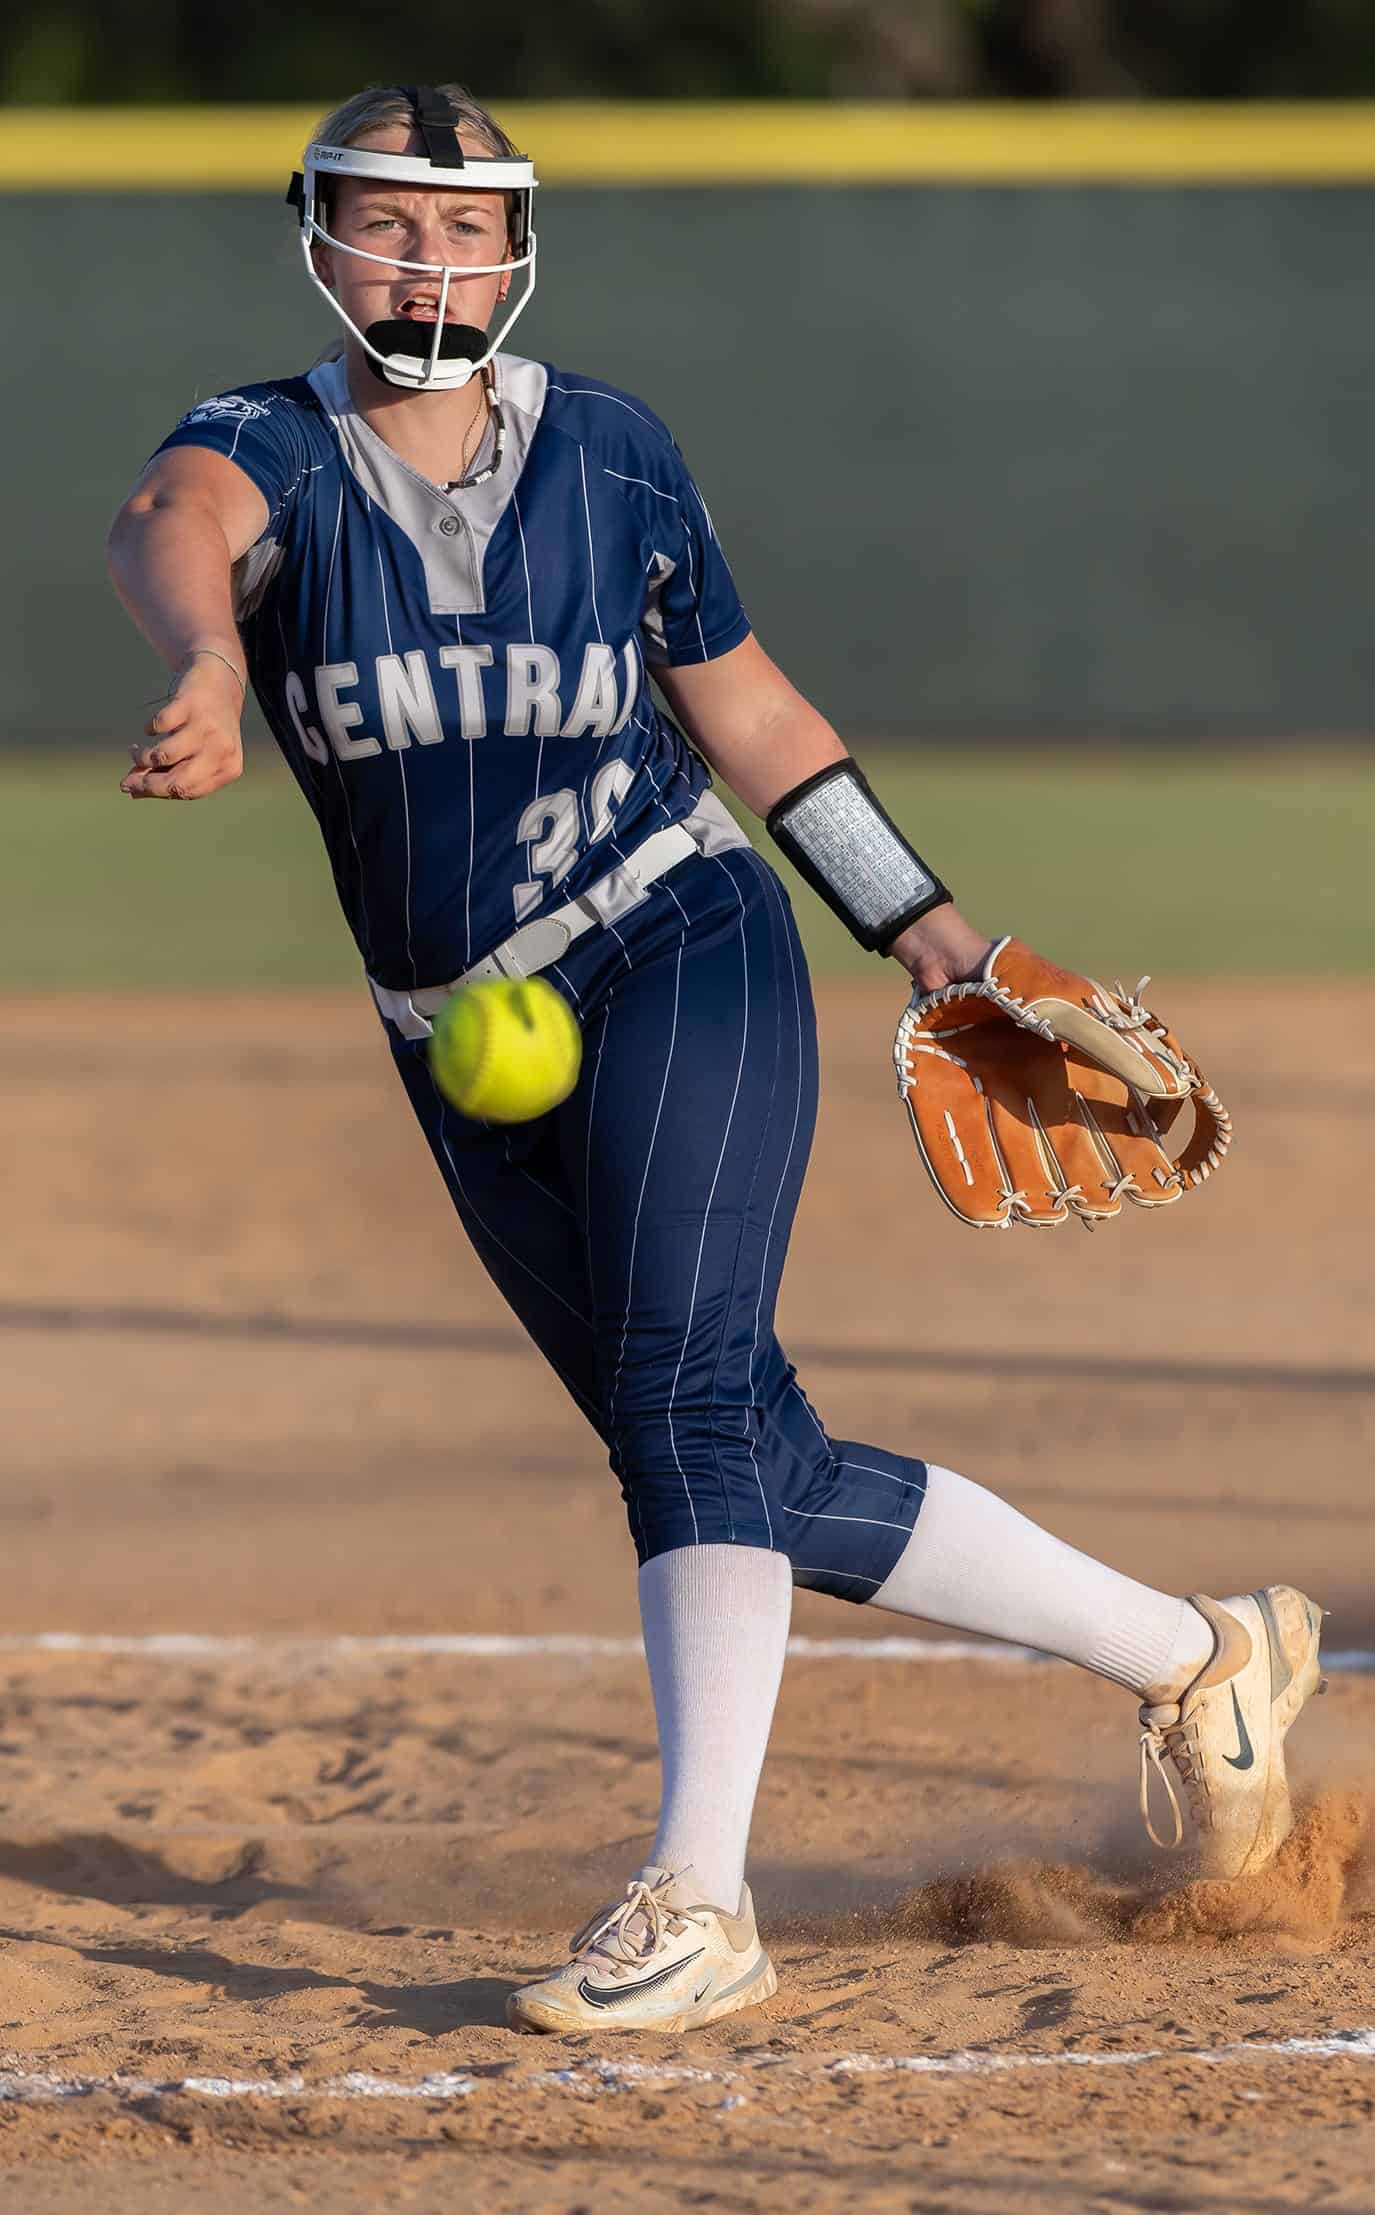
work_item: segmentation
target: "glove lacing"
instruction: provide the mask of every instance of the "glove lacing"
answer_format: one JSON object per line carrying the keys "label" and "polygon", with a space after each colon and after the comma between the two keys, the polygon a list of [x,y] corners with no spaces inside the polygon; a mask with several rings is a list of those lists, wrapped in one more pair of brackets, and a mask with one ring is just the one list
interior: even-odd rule
{"label": "glove lacing", "polygon": [[1188,1063],[1170,1043],[1166,1027],[1144,1004],[1142,997],[1151,980],[1149,973],[1141,977],[1129,993],[1119,979],[1113,986],[1113,997],[1105,994],[1102,987],[1095,984],[1093,1011],[1108,1027],[1121,1032],[1143,1032],[1157,1056],[1179,1076],[1194,1078],[1196,1074]]}
{"label": "glove lacing", "polygon": [[1107,1196],[1108,1203],[1115,1202],[1124,1196],[1139,1195],[1141,1189],[1137,1181],[1130,1171],[1123,1171],[1109,1189]]}
{"label": "glove lacing", "polygon": [[[901,1092],[904,1076],[904,1053],[934,1050],[925,1041],[954,1035],[954,1032],[927,1031],[924,1036],[912,1036],[920,1016],[938,1007],[953,1006],[968,998],[981,997],[1000,1007],[1024,1028],[1055,1044],[1055,1032],[1048,1020],[1032,1017],[1026,999],[989,980],[976,979],[950,985],[924,995],[916,989],[898,1026],[895,1054]],[[1118,980],[1112,997],[1094,979],[1090,1010],[1107,1028],[1123,1033],[1143,1032],[1156,1056],[1178,1075],[1197,1082],[1197,1073],[1170,1043],[1167,1030],[1156,1015],[1145,1006],[1142,997],[1151,980],[1149,972],[1140,978],[1130,994]],[[964,1066],[957,1054],[949,1057]]]}

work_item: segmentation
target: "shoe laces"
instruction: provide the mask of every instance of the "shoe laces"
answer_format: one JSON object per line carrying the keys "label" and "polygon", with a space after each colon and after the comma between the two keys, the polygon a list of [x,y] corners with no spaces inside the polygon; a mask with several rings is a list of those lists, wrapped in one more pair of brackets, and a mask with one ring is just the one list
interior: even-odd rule
{"label": "shoe laces", "polygon": [[599,1911],[572,1937],[569,1950],[573,1958],[595,1953],[608,1964],[612,1976],[622,1976],[654,1955],[666,1935],[678,1936],[690,1923],[705,1927],[701,1914],[669,1904],[665,1895],[676,1879],[669,1871],[650,1883],[638,1878],[630,1881],[624,1899],[608,1910]]}
{"label": "shoe laces", "polygon": [[[1193,1736],[1189,1725],[1179,1716],[1172,1724],[1159,1719],[1160,1712],[1143,1706],[1140,1746],[1139,1805],[1147,1833],[1153,1844],[1169,1851],[1181,1845],[1184,1833],[1183,1818],[1176,1789],[1165,1762],[1172,1763],[1183,1782],[1192,1817],[1202,1827],[1207,1814],[1207,1793],[1195,1762]],[[1151,1782],[1153,1773],[1161,1779],[1170,1808],[1174,1833],[1171,1839],[1162,1838],[1155,1829],[1151,1808]]]}

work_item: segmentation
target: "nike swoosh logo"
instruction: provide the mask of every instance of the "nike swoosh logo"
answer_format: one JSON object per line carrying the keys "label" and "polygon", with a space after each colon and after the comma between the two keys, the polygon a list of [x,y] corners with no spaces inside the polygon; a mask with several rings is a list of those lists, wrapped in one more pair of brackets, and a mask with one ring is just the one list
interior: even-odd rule
{"label": "nike swoosh logo", "polygon": [[640,1995],[656,1989],[700,1959],[704,1948],[633,1983],[619,1983],[614,1986],[600,1987],[591,1984],[585,1976],[580,1980],[577,1989],[580,1997],[589,2005],[596,2008],[613,2009]]}
{"label": "nike swoosh logo", "polygon": [[1253,1747],[1242,1716],[1234,1684],[1231,1693],[1234,1715],[1238,1736],[1238,1751],[1236,1755],[1224,1755],[1226,1762],[1235,1769],[1244,1771],[1252,1767],[1255,1759]]}

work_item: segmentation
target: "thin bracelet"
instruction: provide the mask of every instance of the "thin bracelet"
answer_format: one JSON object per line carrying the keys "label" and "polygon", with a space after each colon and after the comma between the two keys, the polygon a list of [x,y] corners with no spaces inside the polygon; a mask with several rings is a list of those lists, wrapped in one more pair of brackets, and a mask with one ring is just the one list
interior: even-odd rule
{"label": "thin bracelet", "polygon": [[189,658],[195,658],[199,655],[209,655],[221,661],[236,678],[246,697],[246,678],[240,673],[231,660],[216,649],[210,648],[199,648],[190,650]]}

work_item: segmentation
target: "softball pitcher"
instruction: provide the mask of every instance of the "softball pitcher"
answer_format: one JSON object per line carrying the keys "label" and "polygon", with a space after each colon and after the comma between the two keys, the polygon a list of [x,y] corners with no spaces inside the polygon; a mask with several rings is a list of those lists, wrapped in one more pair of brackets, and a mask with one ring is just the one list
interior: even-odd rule
{"label": "softball pitcher", "polygon": [[[1163,1779],[1179,1839],[1184,1825],[1167,1759],[1182,1779],[1204,1868],[1232,1876],[1262,1865],[1289,1827],[1283,1736],[1318,1680],[1318,1610],[1286,1585],[1219,1602],[1160,1594],[1068,1548],[972,1481],[899,1449],[830,1436],[773,1331],[778,1284],[813,1133],[817,1072],[810,984],[787,896],[712,791],[713,772],[735,790],[866,946],[897,959],[915,983],[899,1049],[903,1086],[928,1166],[956,1212],[997,1226],[1058,1222],[1176,1198],[1218,1155],[1172,1162],[1161,1141],[1177,1104],[1204,1091],[1181,1049],[1146,1012],[973,927],[884,812],[825,717],[795,691],[752,634],[702,496],[671,433],[639,398],[504,348],[535,283],[534,167],[460,86],[366,90],[323,121],[292,185],[305,271],[343,325],[342,344],[306,374],[243,387],[192,407],[147,466],[111,532],[114,584],[173,678],[121,788],[133,798],[200,799],[241,775],[240,713],[249,682],[315,817],[403,1085],[468,1235],[500,1291],[605,1443],[628,1509],[662,1761],[662,1810],[650,1859],[573,1940],[569,1962],[509,2001],[515,2026],[684,2029],[758,2002],[776,1989],[743,1875],[750,1819],[784,1660],[793,1585],[1042,1649],[1115,1680],[1142,1701],[1142,1788]],[[585,1038],[578,1088],[551,1114],[515,1128],[466,1120],[435,1091],[425,1054],[431,1019],[460,981],[539,973],[569,1000]]]}

